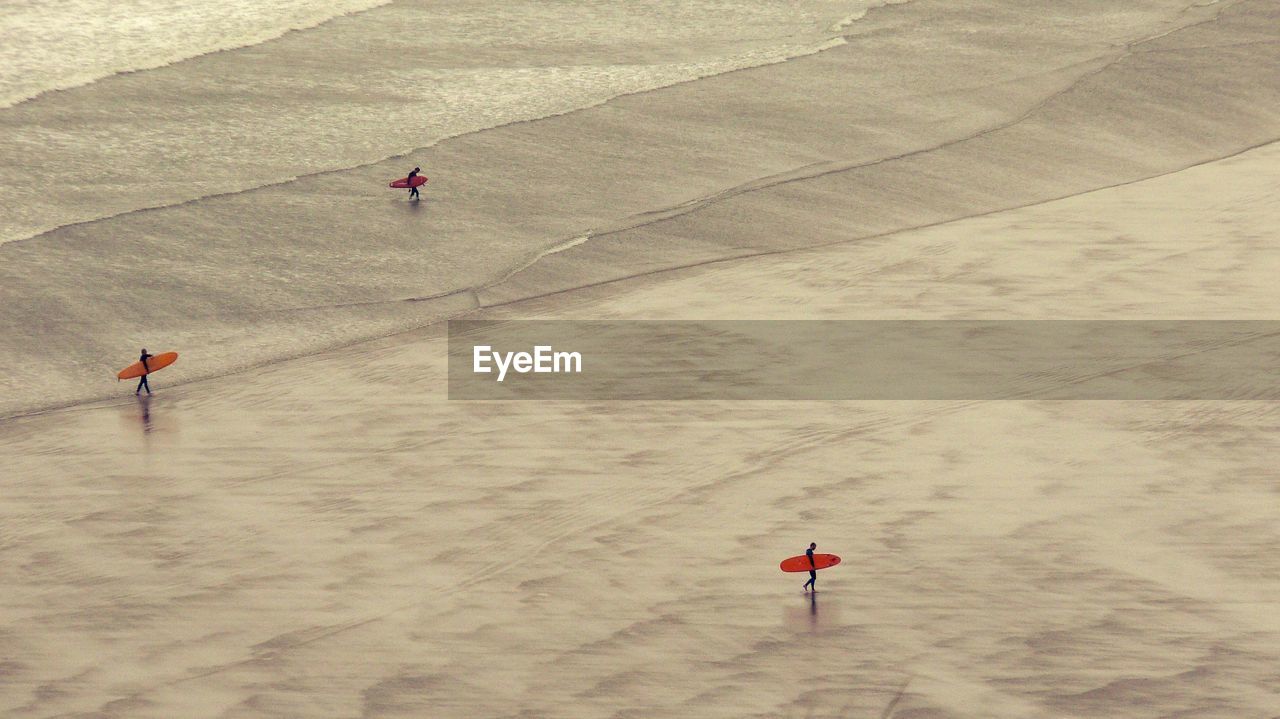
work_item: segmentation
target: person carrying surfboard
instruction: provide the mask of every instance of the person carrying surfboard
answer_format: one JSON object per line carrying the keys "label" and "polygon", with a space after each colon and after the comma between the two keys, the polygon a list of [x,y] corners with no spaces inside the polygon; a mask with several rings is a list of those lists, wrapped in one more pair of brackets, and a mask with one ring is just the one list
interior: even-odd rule
{"label": "person carrying surfboard", "polygon": [[410,199],[420,199],[419,191],[417,186],[414,182],[414,178],[421,172],[420,167],[415,167],[407,176],[406,181],[409,187],[409,195]]}
{"label": "person carrying surfboard", "polygon": [[804,584],[804,589],[807,593],[811,587],[816,593],[816,565],[814,557],[814,552],[817,546],[813,541],[805,553],[811,568],[809,572],[810,579]]}
{"label": "person carrying surfboard", "polygon": [[140,380],[134,395],[138,395],[144,387],[148,394],[151,394],[147,378],[150,368],[147,361],[154,355],[149,354],[145,348],[142,347],[139,360],[143,365],[144,373],[140,376]]}

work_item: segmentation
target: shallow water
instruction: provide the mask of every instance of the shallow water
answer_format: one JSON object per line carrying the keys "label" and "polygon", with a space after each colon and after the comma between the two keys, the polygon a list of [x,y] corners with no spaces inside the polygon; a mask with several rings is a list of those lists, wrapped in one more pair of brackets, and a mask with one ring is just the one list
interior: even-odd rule
{"label": "shallow water", "polygon": [[[980,12],[951,2],[893,4],[866,13],[859,3],[486,3],[392,3],[242,49],[207,54],[156,69],[113,76],[0,110],[0,233],[0,358],[11,368],[0,416],[120,392],[111,377],[143,347],[184,355],[158,382],[184,382],[391,333],[484,305],[714,259],[846,240],[1050,198],[1166,172],[1244,149],[1275,136],[1278,60],[1268,39],[1277,11],[1265,2],[1188,7],[1170,0],[1150,0],[1116,9],[1082,4],[1045,23],[1045,9],[995,2]],[[735,208],[769,187],[796,187],[823,176],[840,178],[839,190],[801,196],[762,222],[741,226]],[[431,178],[420,204],[385,186],[416,164]],[[821,205],[828,221],[797,231],[789,216]],[[664,229],[641,244],[626,242],[623,229],[650,224]],[[58,360],[31,364],[32,351]]]}
{"label": "shallow water", "polygon": [[[812,52],[837,38],[841,19],[866,11],[863,0],[750,3],[700,0],[692,2],[400,2],[362,12],[342,13],[378,4],[369,0],[349,0],[322,5],[197,3],[176,14],[168,1],[124,9],[114,1],[95,8],[34,3],[20,7],[3,20],[8,58],[0,57],[0,91],[16,97],[97,80],[74,91],[44,95],[0,114],[0,179],[14,207],[0,223],[0,242],[23,238],[56,226],[285,181],[301,176],[376,162],[466,132],[573,110],[617,96]],[[82,35],[90,40],[81,62],[67,63],[67,53]]]}

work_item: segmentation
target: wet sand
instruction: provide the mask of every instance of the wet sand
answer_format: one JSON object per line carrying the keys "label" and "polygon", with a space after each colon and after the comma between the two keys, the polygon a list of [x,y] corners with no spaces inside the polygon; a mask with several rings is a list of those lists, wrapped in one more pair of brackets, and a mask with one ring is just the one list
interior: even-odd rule
{"label": "wet sand", "polygon": [[[174,387],[156,375],[157,394],[7,420],[1,427],[0,569],[7,579],[0,638],[5,716],[182,717],[643,717],[1273,717],[1280,645],[1275,474],[1277,410],[1267,402],[849,402],[495,403],[446,401],[442,330],[436,326],[253,371]],[[1273,146],[1151,180],[1037,205],[843,244],[657,274],[486,310],[482,317],[650,318],[1272,317],[1280,148]],[[812,541],[846,561],[821,575],[815,598],[775,564]],[[661,223],[628,230],[639,243],[664,230]],[[693,212],[680,222],[720,227],[714,216]],[[777,209],[762,191],[742,211]]]}

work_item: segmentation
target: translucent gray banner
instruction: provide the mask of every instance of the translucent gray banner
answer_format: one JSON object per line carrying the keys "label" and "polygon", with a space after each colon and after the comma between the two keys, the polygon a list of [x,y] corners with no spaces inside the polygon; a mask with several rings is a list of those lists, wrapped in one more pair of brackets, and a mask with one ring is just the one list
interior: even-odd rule
{"label": "translucent gray banner", "polygon": [[817,399],[924,400],[1067,399],[1096,400],[1278,399],[1274,373],[1280,361],[1280,321],[457,321],[449,321],[449,398],[465,400],[812,400]]}

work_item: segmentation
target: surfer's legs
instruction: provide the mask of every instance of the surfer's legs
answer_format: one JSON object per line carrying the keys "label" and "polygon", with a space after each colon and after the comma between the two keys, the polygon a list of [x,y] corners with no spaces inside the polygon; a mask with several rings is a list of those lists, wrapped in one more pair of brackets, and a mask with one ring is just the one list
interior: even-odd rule
{"label": "surfer's legs", "polygon": [[152,394],[147,380],[147,375],[143,374],[140,378],[139,383],[135,391],[135,395],[141,392],[141,390],[145,388],[148,394]]}
{"label": "surfer's legs", "polygon": [[810,569],[810,576],[809,580],[805,583],[804,587],[806,591],[811,587],[816,591],[816,571]]}
{"label": "surfer's legs", "polygon": [[419,191],[417,187],[410,187],[410,197],[411,199],[419,197]]}

